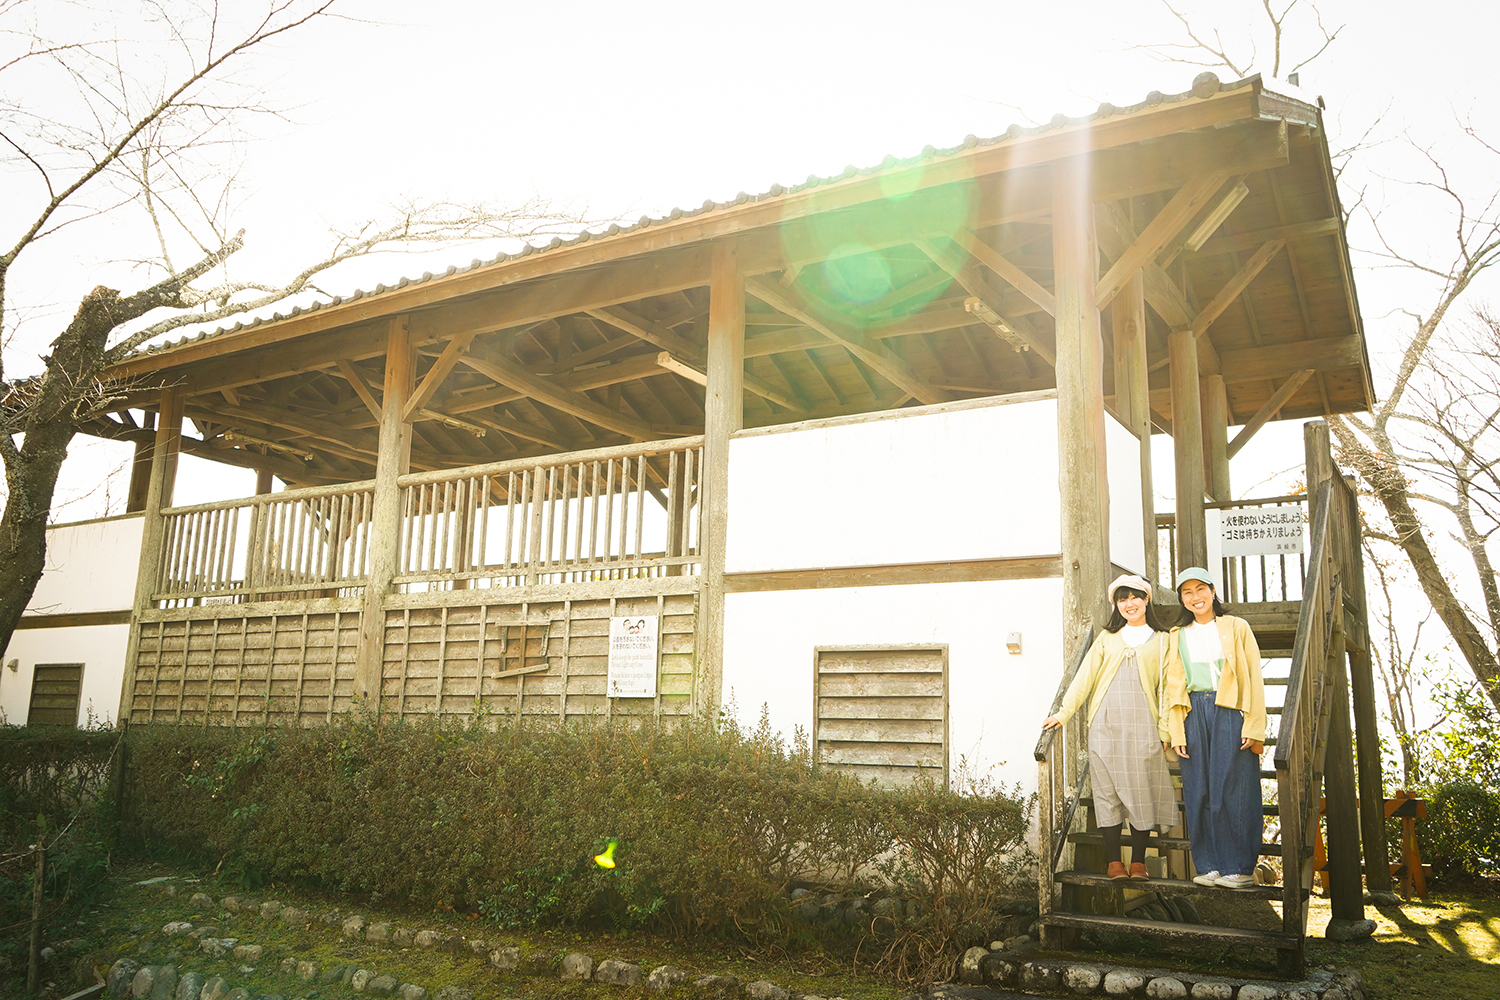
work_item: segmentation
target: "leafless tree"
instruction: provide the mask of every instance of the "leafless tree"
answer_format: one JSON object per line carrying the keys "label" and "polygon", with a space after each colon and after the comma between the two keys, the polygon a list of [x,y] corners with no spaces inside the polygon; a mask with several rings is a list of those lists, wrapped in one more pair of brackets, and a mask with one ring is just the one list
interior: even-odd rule
{"label": "leafless tree", "polygon": [[68,239],[98,223],[133,235],[135,272],[148,275],[135,290],[125,292],[100,284],[82,297],[75,314],[51,343],[40,374],[15,381],[6,376],[14,358],[0,356],[0,454],[5,467],[6,503],[0,522],[0,650],[7,642],[44,568],[45,530],[61,465],[78,425],[119,405],[118,387],[100,384],[99,373],[145,342],[177,327],[214,321],[316,290],[318,277],[344,261],[382,251],[498,237],[526,237],[572,231],[579,222],[538,199],[506,209],[442,202],[409,202],[362,226],[334,233],[329,250],[287,278],[249,279],[232,276],[228,263],[244,244],[244,231],[233,229],[232,181],[253,120],[278,113],[256,82],[257,53],[312,24],[338,18],[337,0],[259,0],[227,6],[199,0],[82,0],[64,5],[42,0],[0,0],[0,168],[7,176],[0,226],[19,225],[0,250],[0,327],[10,348],[15,330],[15,266],[40,244]]}
{"label": "leafless tree", "polygon": [[[1206,28],[1195,22],[1185,7],[1173,0],[1161,0],[1161,4],[1178,23],[1182,36],[1178,40],[1140,45],[1134,47],[1161,62],[1228,70],[1237,77],[1243,78],[1258,70],[1275,79],[1281,79],[1300,70],[1324,54],[1344,29],[1343,25],[1330,29],[1325,25],[1321,12],[1315,4],[1292,0],[1277,5],[1270,0],[1250,1],[1237,5],[1248,9],[1248,31],[1232,33],[1226,42],[1224,29],[1217,27]],[[1298,40],[1307,39],[1292,56],[1288,48],[1288,27]],[[1231,10],[1216,5],[1215,16],[1221,19],[1232,17]],[[1293,16],[1300,16],[1307,26],[1288,24]],[[1261,59],[1262,47],[1268,52],[1269,66]]]}

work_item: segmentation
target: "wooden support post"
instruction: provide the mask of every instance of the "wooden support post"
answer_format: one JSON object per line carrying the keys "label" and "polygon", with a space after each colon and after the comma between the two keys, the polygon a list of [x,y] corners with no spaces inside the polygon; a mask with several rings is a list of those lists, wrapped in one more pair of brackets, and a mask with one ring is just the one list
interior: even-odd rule
{"label": "wooden support post", "polygon": [[1345,575],[1346,590],[1365,637],[1366,648],[1351,650],[1349,658],[1350,684],[1352,696],[1361,831],[1366,875],[1366,887],[1373,891],[1391,891],[1391,881],[1385,834],[1382,762],[1371,651],[1368,647],[1370,633],[1361,541],[1359,534],[1358,493],[1351,483],[1347,492],[1348,520],[1352,527],[1353,541],[1349,570]]}
{"label": "wooden support post", "polygon": [[1358,921],[1364,918],[1361,877],[1360,832],[1349,708],[1349,687],[1347,679],[1341,611],[1335,611],[1337,632],[1329,652],[1332,702],[1324,780],[1326,800],[1328,870],[1332,900],[1332,919],[1338,921]]}
{"label": "wooden support post", "polygon": [[368,561],[368,572],[360,621],[360,632],[355,667],[354,698],[367,711],[378,711],[383,669],[385,618],[384,601],[397,570],[402,523],[401,498],[397,478],[408,471],[411,446],[411,424],[401,419],[405,402],[412,390],[413,370],[407,315],[392,317],[389,326]]}
{"label": "wooden support post", "polygon": [[132,619],[125,660],[124,679],[117,718],[123,725],[130,717],[135,685],[135,662],[138,649],[141,613],[151,606],[151,599],[157,588],[161,573],[165,528],[161,510],[172,505],[178,456],[181,443],[182,399],[175,387],[164,387],[161,392],[149,480],[143,509],[144,521],[136,589],[132,612]]}
{"label": "wooden support post", "polygon": [[1225,381],[1222,375],[1212,374],[1203,377],[1200,383],[1203,427],[1204,461],[1206,491],[1215,501],[1224,502],[1232,499],[1229,468],[1228,441],[1229,411]]}
{"label": "wooden support post", "polygon": [[1169,350],[1176,487],[1176,530],[1178,567],[1199,566],[1214,571],[1216,567],[1207,567],[1207,547],[1203,500],[1205,488],[1202,436],[1203,427],[1196,339],[1190,329],[1173,330],[1169,336]]}
{"label": "wooden support post", "polygon": [[256,469],[257,476],[255,491],[257,495],[262,495],[271,493],[273,489],[273,473],[265,469]]}
{"label": "wooden support post", "polygon": [[696,712],[712,717],[719,711],[722,687],[728,511],[729,449],[731,435],[743,427],[743,385],[745,322],[745,285],[732,244],[715,245],[711,265],[705,406],[705,434],[701,492],[702,589],[698,613],[698,665],[693,702]]}
{"label": "wooden support post", "polygon": [[1115,370],[1116,408],[1139,439],[1142,507],[1142,529],[1145,541],[1145,565],[1143,569],[1148,580],[1158,583],[1160,575],[1151,448],[1151,417],[1149,405],[1148,364],[1145,319],[1144,276],[1138,271],[1131,277],[1111,304]]}
{"label": "wooden support post", "polygon": [[154,439],[144,439],[136,442],[127,496],[126,513],[145,511],[151,478],[152,462],[155,444]]}

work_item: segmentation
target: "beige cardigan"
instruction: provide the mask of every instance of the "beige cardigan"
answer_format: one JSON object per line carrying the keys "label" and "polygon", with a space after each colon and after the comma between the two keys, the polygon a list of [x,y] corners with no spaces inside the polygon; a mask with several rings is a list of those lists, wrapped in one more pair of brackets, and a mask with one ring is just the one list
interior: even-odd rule
{"label": "beige cardigan", "polygon": [[[1094,718],[1125,657],[1127,647],[1119,634],[1105,631],[1095,640],[1069,687],[1055,717],[1065,725],[1088,698],[1088,720]],[[1139,647],[1136,661],[1141,685],[1162,741],[1168,740],[1168,724],[1160,710],[1164,689],[1164,664],[1169,654],[1169,633],[1158,632],[1154,639]]]}
{"label": "beige cardigan", "polygon": [[[1217,706],[1243,711],[1242,737],[1264,744],[1267,728],[1264,684],[1261,669],[1261,655],[1253,632],[1244,620],[1230,615],[1220,615],[1215,621],[1226,660],[1215,698]],[[1185,669],[1180,657],[1181,625],[1171,629],[1166,670],[1166,694],[1168,726],[1173,746],[1185,746],[1185,718],[1191,710]]]}

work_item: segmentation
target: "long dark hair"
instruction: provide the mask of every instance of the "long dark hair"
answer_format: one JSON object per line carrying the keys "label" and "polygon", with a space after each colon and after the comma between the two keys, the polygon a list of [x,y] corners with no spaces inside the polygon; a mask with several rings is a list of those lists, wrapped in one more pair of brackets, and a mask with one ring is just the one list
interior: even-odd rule
{"label": "long dark hair", "polygon": [[1161,623],[1154,603],[1150,601],[1149,595],[1138,589],[1125,586],[1116,588],[1111,603],[1111,615],[1104,627],[1107,632],[1116,633],[1128,623],[1118,607],[1119,601],[1127,597],[1136,597],[1146,600],[1145,621],[1154,631],[1164,632],[1170,629]]}
{"label": "long dark hair", "polygon": [[[1193,624],[1196,616],[1183,604],[1179,587],[1177,594],[1179,601],[1179,619],[1175,626],[1181,627]],[[1228,613],[1224,605],[1218,597],[1216,588],[1210,581],[1200,581],[1207,583],[1213,593],[1212,608],[1215,617],[1219,617]]]}

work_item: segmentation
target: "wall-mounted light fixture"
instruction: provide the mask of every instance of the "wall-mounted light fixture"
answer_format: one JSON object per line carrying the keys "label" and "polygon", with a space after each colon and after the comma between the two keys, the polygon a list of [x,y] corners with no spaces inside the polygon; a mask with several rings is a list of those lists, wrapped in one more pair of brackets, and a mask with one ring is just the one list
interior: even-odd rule
{"label": "wall-mounted light fixture", "polygon": [[1009,653],[1013,655],[1019,655],[1022,651],[1022,633],[1018,632],[1012,632],[1007,635],[1006,646]]}

